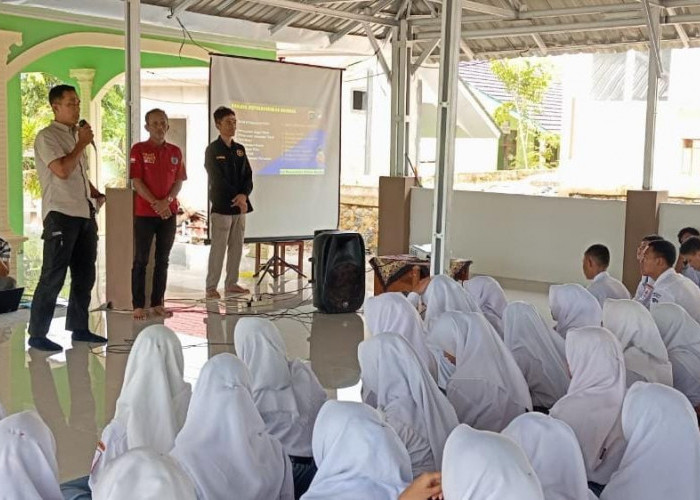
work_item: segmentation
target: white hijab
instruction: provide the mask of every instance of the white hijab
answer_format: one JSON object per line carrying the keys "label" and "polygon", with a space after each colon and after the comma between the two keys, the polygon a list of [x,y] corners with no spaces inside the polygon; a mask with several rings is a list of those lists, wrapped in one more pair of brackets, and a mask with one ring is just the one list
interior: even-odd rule
{"label": "white hijab", "polygon": [[601,496],[601,500],[672,500],[700,499],[700,436],[696,414],[686,398],[679,391],[663,385],[637,382],[629,390],[622,409],[622,425],[628,445],[618,470],[614,474]]}
{"label": "white hijab", "polygon": [[[456,368],[447,385],[448,395],[462,421],[479,429],[501,431],[514,416],[532,409],[532,403],[527,384],[517,364],[501,339],[481,313],[446,312],[438,318],[430,334],[432,342],[456,358]],[[517,412],[505,411],[508,406],[517,408]],[[455,398],[452,393],[458,393],[459,397]]]}
{"label": "white hijab", "polygon": [[313,452],[318,470],[306,494],[302,496],[302,500],[349,500],[362,499],[395,500],[412,480],[411,462],[404,445],[392,428],[385,421],[381,414],[364,403],[328,401],[319,412],[313,435]]}
{"label": "white hijab", "polygon": [[674,387],[684,393],[694,406],[700,405],[700,325],[680,306],[674,303],[659,303],[652,306],[651,313],[659,330],[661,336],[667,348],[669,357],[673,366]]}
{"label": "white hijab", "polygon": [[505,342],[526,379],[531,393],[534,406],[547,408],[551,408],[555,402],[566,394],[570,380],[565,359],[565,347],[563,339],[550,328],[532,305],[524,302],[513,302],[506,307],[504,315],[505,337]]}
{"label": "white hijab", "polygon": [[56,457],[56,446],[53,434],[35,411],[26,411],[8,416],[0,421],[0,500],[63,500],[58,481],[58,467]]}
{"label": "white hijab", "polygon": [[463,283],[463,287],[475,298],[481,310],[502,339],[504,335],[503,316],[508,302],[504,291],[500,284],[493,278],[489,276],[476,276]]}
{"label": "white hijab", "polygon": [[463,288],[453,279],[445,275],[437,275],[432,278],[423,296],[423,301],[426,306],[425,317],[425,321],[428,331],[431,327],[431,322],[435,321],[441,314],[447,311],[474,312],[481,312],[478,303],[471,293]]}
{"label": "white hijab", "polygon": [[626,368],[628,372],[627,379],[628,387],[636,380],[660,383],[673,386],[672,366],[669,360],[668,353],[650,311],[637,301],[621,299],[606,299],[603,309],[603,325],[616,336],[622,345]]}
{"label": "white hijab", "polygon": [[601,327],[602,319],[602,309],[597,299],[585,288],[579,284],[550,285],[549,294],[549,303],[553,319],[557,322],[555,329],[565,339],[568,329],[589,326]]}
{"label": "white hijab", "polygon": [[626,381],[624,359],[619,341],[607,329],[600,327],[584,327],[571,330],[566,341],[566,354],[572,378],[567,394],[552,407],[550,415],[567,423],[576,434],[584,459],[589,480],[603,484],[607,483],[609,476],[617,467],[620,456],[614,454],[624,439],[620,423],[620,415],[626,390]]}
{"label": "white hijab", "polygon": [[445,500],[544,500],[543,492],[536,474],[524,453],[511,439],[493,432],[475,430],[461,423],[450,435],[446,443],[442,466],[442,489]]}
{"label": "white hijab", "polygon": [[120,422],[126,430],[129,449],[138,447],[147,446],[161,453],[167,453],[172,449],[175,438],[184,423],[191,394],[191,386],[183,380],[184,363],[181,343],[173,331],[166,326],[158,324],[149,326],[140,332],[133,345],[127,361],[123,385],[117,402],[114,419]]}
{"label": "white hijab", "polygon": [[292,493],[293,486],[284,480],[291,465],[279,441],[269,435],[252,399],[248,370],[243,362],[230,353],[220,353],[205,363],[196,385],[184,427],[178,435],[171,455],[188,471],[196,486],[198,498],[202,500],[215,500],[234,496],[239,499],[275,499],[288,498]]}
{"label": "white hijab", "polygon": [[266,319],[245,317],[238,320],[235,329],[234,338],[236,353],[247,366],[250,373],[252,394],[257,408],[265,422],[268,432],[280,441],[289,455],[303,457],[312,457],[311,443],[313,427],[317,414],[326,399],[326,394],[315,375],[307,365],[300,360],[289,362],[286,356],[286,347],[278,329],[272,322]]}
{"label": "white hijab", "polygon": [[433,378],[437,381],[437,366],[435,358],[431,353],[427,345],[422,320],[417,311],[400,292],[384,293],[378,296],[368,298],[364,304],[364,316],[371,334],[376,335],[382,333],[395,333],[404,337],[414,349],[420,360]]}
{"label": "white hijab", "polygon": [[454,409],[419,361],[414,350],[403,337],[392,333],[382,333],[360,343],[358,347],[358,356],[361,369],[362,384],[377,397],[377,409],[386,413],[391,412],[396,415],[407,425],[429,442],[432,454],[436,465],[441,463],[443,447],[448,435],[458,423]]}
{"label": "white hijab", "polygon": [[178,464],[170,457],[147,447],[141,447],[130,450],[109,463],[94,490],[92,498],[96,500],[159,500],[163,499],[176,500],[197,500],[194,486],[191,480]]}
{"label": "white hijab", "polygon": [[564,422],[543,414],[534,412],[518,416],[502,433],[511,438],[523,449],[538,477],[542,486],[545,500],[589,500],[597,498],[588,490],[586,472],[582,454],[576,436],[569,426]]}

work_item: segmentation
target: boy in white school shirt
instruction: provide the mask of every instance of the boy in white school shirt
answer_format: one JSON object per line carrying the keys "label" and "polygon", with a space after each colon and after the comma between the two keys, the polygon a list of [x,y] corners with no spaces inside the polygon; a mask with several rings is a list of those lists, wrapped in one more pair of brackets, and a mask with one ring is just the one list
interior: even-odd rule
{"label": "boy in white school shirt", "polygon": [[607,298],[618,299],[630,299],[630,293],[620,281],[612,277],[607,271],[610,261],[610,253],[607,247],[601,244],[593,244],[584,253],[582,266],[585,277],[593,282],[589,285],[588,290],[599,302],[602,308],[604,302]]}
{"label": "boy in white school shirt", "polygon": [[676,250],[674,244],[665,240],[649,241],[641,263],[643,276],[649,276],[653,281],[653,291],[651,297],[651,303],[671,302],[679,305],[685,309],[696,321],[700,321],[700,289],[689,279],[677,273],[673,267],[676,261]]}
{"label": "boy in white school shirt", "polygon": [[634,300],[642,303],[645,307],[649,308],[651,301],[651,296],[653,292],[653,279],[645,275],[642,269],[642,261],[649,242],[663,239],[660,235],[652,234],[643,237],[640,242],[637,249],[636,256],[640,266],[640,270],[641,278],[635,293]]}
{"label": "boy in white school shirt", "polygon": [[[700,271],[696,270],[688,263],[687,258],[683,253],[679,251],[679,256],[675,268],[677,272],[687,277],[697,285],[700,286]],[[700,237],[700,231],[693,227],[683,227],[678,233],[678,241],[681,246],[690,238],[695,237]]]}

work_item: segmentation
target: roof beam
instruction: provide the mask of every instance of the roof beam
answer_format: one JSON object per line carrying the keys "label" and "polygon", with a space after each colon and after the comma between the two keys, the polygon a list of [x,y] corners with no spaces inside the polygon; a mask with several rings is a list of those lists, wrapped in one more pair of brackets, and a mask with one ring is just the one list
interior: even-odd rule
{"label": "roof beam", "polygon": [[[329,36],[329,41],[331,45],[332,45],[348,34],[360,24],[359,22],[352,22],[340,31],[334,33]],[[369,9],[368,13],[371,17],[375,15],[382,10],[394,0],[382,0]]]}
{"label": "roof beam", "polygon": [[[650,50],[655,58],[658,72],[661,76],[665,73],[660,52],[660,33],[657,33],[656,28],[661,29],[658,18],[659,14],[659,10],[651,7],[651,0],[642,0],[643,9],[646,16],[647,29],[649,34],[649,38]],[[655,15],[658,19],[653,19]]]}
{"label": "roof beam", "polygon": [[[269,27],[269,32],[273,35],[285,27],[289,25],[305,15],[303,12],[290,12],[283,18],[274,25]],[[305,0],[300,0],[303,2]]]}
{"label": "roof beam", "polygon": [[199,0],[180,0],[170,7],[171,12],[167,17],[170,18],[176,17],[187,10],[191,6]]}
{"label": "roof beam", "polygon": [[410,70],[410,74],[413,76],[420,67],[434,51],[440,43],[440,39],[438,38],[431,41],[429,47],[425,48],[415,62],[411,65]]}
{"label": "roof beam", "polygon": [[542,35],[537,34],[533,34],[532,37],[539,49],[542,56],[546,56],[548,51],[547,47],[544,41],[541,36]]}
{"label": "roof beam", "polygon": [[475,55],[474,53],[467,44],[463,38],[461,39],[460,40],[460,49],[465,55],[467,59],[471,61],[475,59]]}
{"label": "roof beam", "polygon": [[367,15],[354,12],[345,11],[303,3],[291,0],[255,0],[254,3],[267,5],[290,10],[330,17],[350,20],[388,26],[398,26],[398,21],[390,18]]}
{"label": "roof beam", "polygon": [[374,50],[379,62],[388,81],[391,84],[392,72],[376,39],[368,23],[364,23],[363,25],[367,36],[371,45]]}
{"label": "roof beam", "polygon": [[[674,28],[676,31],[685,49],[690,47],[689,37],[684,27],[680,24],[674,24]],[[667,8],[669,15],[676,15],[676,8]]]}
{"label": "roof beam", "polygon": [[462,0],[462,8],[467,10],[481,13],[488,14],[500,17],[512,17],[518,13],[510,9],[506,9],[501,7],[493,6],[470,0]]}

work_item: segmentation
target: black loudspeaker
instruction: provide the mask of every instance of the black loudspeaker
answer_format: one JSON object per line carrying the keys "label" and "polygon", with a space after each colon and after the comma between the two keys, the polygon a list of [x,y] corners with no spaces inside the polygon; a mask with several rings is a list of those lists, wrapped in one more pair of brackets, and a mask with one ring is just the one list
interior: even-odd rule
{"label": "black loudspeaker", "polygon": [[361,235],[356,232],[332,231],[325,231],[315,235],[313,243],[313,255],[312,259],[313,275],[313,305],[322,312],[329,313],[348,313],[357,311],[363,305],[365,292],[365,246]]}

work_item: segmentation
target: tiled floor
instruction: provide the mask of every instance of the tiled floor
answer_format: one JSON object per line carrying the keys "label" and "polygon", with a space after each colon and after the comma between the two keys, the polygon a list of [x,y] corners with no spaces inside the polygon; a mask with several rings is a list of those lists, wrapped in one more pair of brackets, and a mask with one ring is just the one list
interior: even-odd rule
{"label": "tiled floor", "polygon": [[[128,312],[94,312],[91,316],[91,325],[95,331],[110,338],[108,346],[91,348],[79,342],[72,346],[69,334],[65,330],[64,309],[58,308],[51,326],[50,337],[64,346],[65,352],[49,356],[28,348],[25,335],[29,312],[24,310],[0,316],[0,400],[10,413],[36,408],[52,430],[56,439],[61,480],[66,480],[88,473],[96,441],[102,429],[113,416],[116,399],[120,390],[130,346],[138,332],[153,321],[134,321]],[[357,360],[357,345],[366,337],[361,314],[326,315],[318,313],[311,304],[311,290],[306,281],[287,275],[288,281],[274,288],[266,278],[261,291],[275,294],[274,304],[250,310],[234,300],[209,303],[201,301],[202,259],[192,258],[194,269],[179,269],[176,262],[171,269],[168,297],[176,297],[167,304],[174,309],[174,316],[164,322],[177,333],[184,347],[185,378],[194,384],[202,366],[209,357],[221,352],[234,352],[233,333],[236,322],[243,314],[257,313],[272,319],[282,332],[290,356],[308,359],[330,397],[345,400],[359,400],[359,366]],[[507,290],[509,300],[528,300],[544,313],[548,312],[545,294]],[[249,277],[245,282],[253,284]]]}

